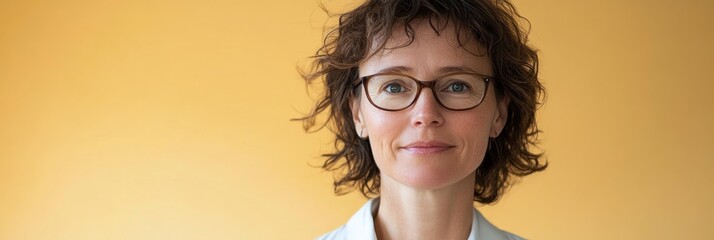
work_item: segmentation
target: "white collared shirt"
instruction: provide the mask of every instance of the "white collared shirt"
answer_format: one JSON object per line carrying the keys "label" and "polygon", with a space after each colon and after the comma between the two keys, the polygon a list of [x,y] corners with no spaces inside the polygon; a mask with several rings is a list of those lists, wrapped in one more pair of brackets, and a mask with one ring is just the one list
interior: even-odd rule
{"label": "white collared shirt", "polygon": [[[376,234],[374,226],[373,216],[377,211],[379,204],[379,198],[371,199],[352,216],[346,224],[337,229],[318,238],[320,240],[377,240]],[[489,222],[474,208],[471,230],[467,240],[523,240],[522,238],[511,233],[499,229]]]}

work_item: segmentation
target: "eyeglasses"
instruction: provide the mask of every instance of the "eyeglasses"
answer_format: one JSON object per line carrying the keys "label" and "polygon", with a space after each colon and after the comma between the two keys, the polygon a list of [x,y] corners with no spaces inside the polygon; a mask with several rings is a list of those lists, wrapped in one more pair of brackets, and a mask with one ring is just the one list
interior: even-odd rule
{"label": "eyeglasses", "polygon": [[371,104],[379,109],[389,111],[397,111],[405,109],[415,103],[423,88],[431,88],[437,102],[446,109],[459,111],[471,109],[477,107],[483,100],[488,89],[488,83],[493,77],[476,73],[466,72],[455,72],[440,77],[431,81],[421,81],[407,75],[395,73],[381,73],[362,77],[360,82],[364,87],[367,97]]}

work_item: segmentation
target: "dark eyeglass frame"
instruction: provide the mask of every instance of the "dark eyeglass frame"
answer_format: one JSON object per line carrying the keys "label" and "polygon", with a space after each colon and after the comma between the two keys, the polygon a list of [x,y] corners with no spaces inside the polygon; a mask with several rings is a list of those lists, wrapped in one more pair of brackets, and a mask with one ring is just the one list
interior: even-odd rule
{"label": "dark eyeglass frame", "polygon": [[[423,88],[431,88],[435,99],[439,105],[449,110],[456,111],[463,111],[472,109],[478,107],[483,101],[487,95],[490,81],[495,78],[492,76],[471,72],[452,72],[429,81],[422,81],[408,75],[399,73],[379,73],[361,77],[359,82],[352,88],[355,89],[361,85],[362,85],[366,96],[370,103],[375,107],[381,110],[388,111],[400,111],[409,108],[416,102],[420,95]],[[370,79],[376,76],[381,76],[384,75],[396,75],[406,77],[413,80],[417,83],[417,90],[414,99],[406,107],[398,109],[388,109],[381,107],[374,103],[370,96],[367,86]],[[462,108],[450,108],[444,105],[439,98],[434,88],[437,81],[453,75],[474,75],[484,80],[485,86],[483,96],[478,103],[471,107],[460,109]]]}

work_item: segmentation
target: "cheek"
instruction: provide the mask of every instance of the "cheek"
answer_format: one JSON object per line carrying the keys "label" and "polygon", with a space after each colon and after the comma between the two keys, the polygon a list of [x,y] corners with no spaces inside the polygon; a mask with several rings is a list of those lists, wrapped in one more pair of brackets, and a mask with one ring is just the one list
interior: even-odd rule
{"label": "cheek", "polygon": [[379,110],[367,109],[364,116],[367,124],[367,130],[369,134],[369,140],[373,155],[377,164],[380,169],[384,166],[384,162],[393,160],[396,158],[395,151],[395,145],[405,127],[408,126],[408,121],[404,121],[403,117],[393,113]]}
{"label": "cheek", "polygon": [[475,164],[477,168],[484,157],[487,150],[491,125],[490,119],[491,119],[489,114],[481,113],[473,113],[468,115],[459,116],[455,122],[453,129],[461,141],[464,147],[461,154],[463,160]]}

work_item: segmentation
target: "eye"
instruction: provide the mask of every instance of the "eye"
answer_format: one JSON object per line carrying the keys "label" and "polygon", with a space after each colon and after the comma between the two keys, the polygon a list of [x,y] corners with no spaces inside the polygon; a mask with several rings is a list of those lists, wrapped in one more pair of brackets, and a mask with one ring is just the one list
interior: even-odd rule
{"label": "eye", "polygon": [[391,93],[398,93],[406,91],[405,87],[400,84],[396,83],[389,83],[384,86],[384,91]]}
{"label": "eye", "polygon": [[469,87],[466,83],[460,82],[453,82],[447,86],[445,90],[451,92],[464,92],[468,90],[469,88]]}

